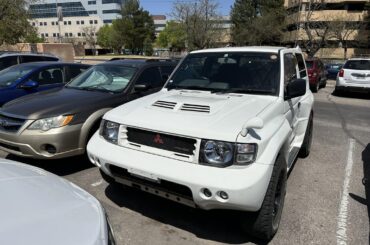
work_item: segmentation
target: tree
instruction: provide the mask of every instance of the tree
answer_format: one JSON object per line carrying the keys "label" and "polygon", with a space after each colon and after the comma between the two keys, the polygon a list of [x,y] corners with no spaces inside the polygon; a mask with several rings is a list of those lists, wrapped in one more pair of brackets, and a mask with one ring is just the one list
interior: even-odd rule
{"label": "tree", "polygon": [[231,32],[233,42],[238,45],[273,45],[280,44],[280,40],[283,32],[285,13],[282,0],[236,0],[231,11],[231,20],[233,24],[232,33]]}
{"label": "tree", "polygon": [[7,44],[14,44],[18,42],[23,41],[26,36],[32,31],[32,27],[28,21],[28,15],[26,6],[30,2],[26,0],[0,0],[0,45]]}
{"label": "tree", "polygon": [[168,48],[172,51],[180,51],[185,49],[186,41],[186,35],[185,28],[182,24],[175,21],[169,21],[166,26],[164,30],[160,33],[156,41],[156,45],[163,48]]}
{"label": "tree", "polygon": [[202,49],[214,46],[217,41],[220,34],[221,28],[221,17],[218,11],[218,4],[213,0],[205,0],[183,1],[179,1],[175,2],[173,9],[172,14],[176,21],[182,25],[185,31],[186,40],[187,44],[189,50],[198,49]]}
{"label": "tree", "polygon": [[114,28],[115,22],[114,20],[112,25],[105,25],[101,27],[97,33],[97,44],[104,48],[108,49],[112,49],[114,53],[120,53],[124,44],[121,38]]}
{"label": "tree", "polygon": [[126,48],[130,49],[132,53],[139,54],[144,51],[144,43],[148,43],[148,39],[152,43],[155,39],[155,31],[154,22],[148,11],[146,11],[141,7],[138,0],[124,0],[121,11],[121,18],[117,19],[113,24],[113,29],[117,34],[117,38],[120,38],[122,40],[125,47]]}
{"label": "tree", "polygon": [[90,26],[85,26],[81,28],[82,35],[84,38],[84,40],[89,48],[91,48],[94,55],[95,55],[96,51],[97,42],[96,35],[96,27],[92,25]]}

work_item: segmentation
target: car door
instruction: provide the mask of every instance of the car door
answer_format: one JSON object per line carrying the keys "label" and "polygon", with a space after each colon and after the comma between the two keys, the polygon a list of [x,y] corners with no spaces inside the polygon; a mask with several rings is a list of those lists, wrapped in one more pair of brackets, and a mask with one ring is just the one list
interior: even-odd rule
{"label": "car door", "polygon": [[42,91],[46,90],[63,86],[65,83],[65,73],[63,65],[56,65],[52,66],[48,66],[38,70],[32,74],[28,79],[37,82],[39,86],[35,89],[38,91]]}
{"label": "car door", "polygon": [[[284,109],[286,118],[290,125],[291,129],[291,133],[289,137],[289,142],[292,142],[296,136],[296,131],[298,123],[298,118],[300,106],[300,101],[301,97],[298,97],[290,99],[286,99],[284,96]],[[286,90],[286,86],[295,79],[299,78],[301,75],[298,69],[298,63],[296,57],[293,53],[289,53],[285,51],[283,54],[284,68],[284,94],[285,96]],[[306,75],[306,71],[302,71],[302,76]]]}

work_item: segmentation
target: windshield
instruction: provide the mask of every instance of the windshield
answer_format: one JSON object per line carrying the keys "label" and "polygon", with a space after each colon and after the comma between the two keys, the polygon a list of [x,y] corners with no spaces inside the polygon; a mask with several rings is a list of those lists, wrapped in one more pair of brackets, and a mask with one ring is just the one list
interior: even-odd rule
{"label": "windshield", "polygon": [[32,71],[32,70],[37,67],[33,65],[22,65],[18,66],[13,66],[8,68],[1,71],[0,72],[0,87],[7,87],[11,86],[20,78],[26,75]]}
{"label": "windshield", "polygon": [[98,65],[91,68],[70,82],[66,87],[84,90],[92,90],[110,92],[120,92],[124,90],[128,85],[131,79],[136,72],[136,68],[129,67],[118,65],[114,65],[110,64],[108,65]]}
{"label": "windshield", "polygon": [[350,60],[346,62],[343,68],[347,69],[358,70],[370,70],[370,60]]}
{"label": "windshield", "polygon": [[176,71],[167,85],[166,89],[179,89],[202,90],[213,92],[238,93],[249,93],[276,94],[278,90],[279,78],[279,58],[277,54],[271,53],[237,52],[228,52],[220,53],[210,53],[190,54],[182,63]]}
{"label": "windshield", "polygon": [[306,63],[307,69],[311,69],[313,66],[313,61],[306,61]]}

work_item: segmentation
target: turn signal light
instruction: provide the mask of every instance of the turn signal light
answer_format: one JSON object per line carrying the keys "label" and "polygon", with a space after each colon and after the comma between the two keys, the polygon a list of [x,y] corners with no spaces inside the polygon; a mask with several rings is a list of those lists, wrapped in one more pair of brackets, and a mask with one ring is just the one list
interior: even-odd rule
{"label": "turn signal light", "polygon": [[342,68],[339,72],[338,76],[341,77],[345,76],[344,75],[344,70]]}

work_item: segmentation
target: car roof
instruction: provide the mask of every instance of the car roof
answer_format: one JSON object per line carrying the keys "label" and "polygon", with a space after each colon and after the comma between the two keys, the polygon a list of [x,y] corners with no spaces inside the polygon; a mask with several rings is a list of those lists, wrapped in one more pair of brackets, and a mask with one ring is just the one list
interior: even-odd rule
{"label": "car roof", "polygon": [[51,54],[37,53],[28,53],[18,52],[4,51],[0,51],[0,57],[13,56],[39,56],[46,57],[59,58],[56,56]]}
{"label": "car roof", "polygon": [[74,63],[63,62],[53,61],[42,61],[40,62],[34,62],[22,63],[14,66],[18,66],[20,67],[25,66],[29,66],[31,65],[35,67],[41,67],[53,65],[69,65],[86,66],[92,66],[88,64]]}
{"label": "car roof", "polygon": [[351,58],[346,61],[357,60],[370,60],[370,58],[368,57],[365,57],[361,58]]}
{"label": "car roof", "polygon": [[99,64],[100,65],[112,65],[110,64],[116,65],[120,65],[133,67],[138,68],[143,67],[147,65],[176,65],[176,62],[172,60],[162,59],[116,59],[118,60],[113,60],[109,61]]}
{"label": "car roof", "polygon": [[262,52],[277,53],[282,50],[287,50],[298,51],[302,51],[298,48],[288,48],[284,47],[266,46],[250,46],[246,47],[233,47],[219,48],[209,49],[199,50],[191,52],[191,54],[202,53],[208,53],[227,52]]}

